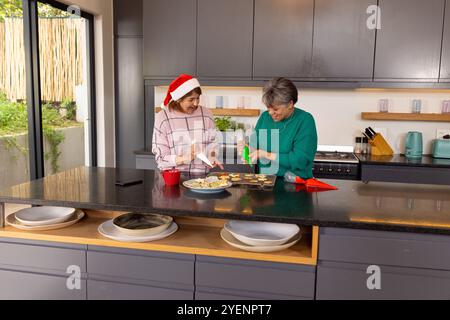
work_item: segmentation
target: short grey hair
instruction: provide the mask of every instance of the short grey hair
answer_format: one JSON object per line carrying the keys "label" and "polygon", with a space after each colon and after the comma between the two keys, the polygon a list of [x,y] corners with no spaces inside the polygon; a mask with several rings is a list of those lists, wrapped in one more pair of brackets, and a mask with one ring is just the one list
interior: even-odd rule
{"label": "short grey hair", "polygon": [[291,100],[295,105],[298,100],[298,91],[296,87],[291,80],[281,77],[274,78],[266,83],[263,89],[263,93],[262,102],[268,107],[275,105],[279,105],[288,104]]}

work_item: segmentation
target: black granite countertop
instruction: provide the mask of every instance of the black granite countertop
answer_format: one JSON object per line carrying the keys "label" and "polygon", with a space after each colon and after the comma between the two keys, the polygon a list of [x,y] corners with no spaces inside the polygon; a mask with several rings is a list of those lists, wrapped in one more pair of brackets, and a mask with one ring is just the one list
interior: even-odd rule
{"label": "black granite countertop", "polygon": [[402,166],[424,167],[445,168],[450,168],[450,159],[440,159],[434,158],[429,155],[424,155],[423,157],[415,159],[407,158],[403,155],[398,154],[391,156],[381,156],[367,155],[355,154],[359,159],[361,164],[387,165]]}
{"label": "black granite countertop", "polygon": [[[154,212],[177,216],[188,216],[280,222],[322,226],[446,234],[450,234],[450,186],[386,183],[373,183],[367,184],[357,181],[333,180],[322,180],[338,187],[338,191],[308,192],[298,186],[278,180],[273,190],[265,191],[233,187],[220,194],[214,195],[203,195],[194,193],[182,186],[166,187],[159,172],[147,170],[124,170],[109,168],[80,167],[41,179],[19,185],[0,191],[0,202],[77,207],[83,209],[147,212]],[[127,187],[115,186],[116,176],[138,177],[143,179],[143,183]]]}

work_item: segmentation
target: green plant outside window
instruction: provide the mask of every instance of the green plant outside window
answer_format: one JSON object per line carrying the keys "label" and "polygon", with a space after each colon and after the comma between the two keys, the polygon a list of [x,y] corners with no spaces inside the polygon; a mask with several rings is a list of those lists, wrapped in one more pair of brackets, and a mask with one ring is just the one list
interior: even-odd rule
{"label": "green plant outside window", "polygon": [[[53,173],[58,172],[59,168],[58,160],[61,153],[58,148],[65,138],[64,133],[56,129],[68,127],[78,126],[82,125],[75,121],[76,108],[76,104],[66,98],[59,106],[47,103],[42,106],[42,124],[44,137],[50,146],[49,152],[44,155],[46,160],[50,160]],[[14,136],[28,132],[28,124],[27,107],[25,103],[21,102],[12,102],[7,99],[5,94],[0,91],[0,137],[6,137],[6,149],[16,148],[22,154],[26,156],[28,152],[28,148],[21,147],[17,142]]]}

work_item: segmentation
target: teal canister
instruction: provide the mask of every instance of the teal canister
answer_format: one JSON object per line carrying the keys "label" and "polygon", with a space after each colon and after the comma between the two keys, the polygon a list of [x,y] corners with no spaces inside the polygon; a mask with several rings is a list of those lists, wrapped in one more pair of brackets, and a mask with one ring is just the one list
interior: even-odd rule
{"label": "teal canister", "polygon": [[405,156],[408,158],[417,158],[422,157],[423,151],[423,142],[422,133],[420,132],[408,132],[407,136],[406,137],[405,152]]}

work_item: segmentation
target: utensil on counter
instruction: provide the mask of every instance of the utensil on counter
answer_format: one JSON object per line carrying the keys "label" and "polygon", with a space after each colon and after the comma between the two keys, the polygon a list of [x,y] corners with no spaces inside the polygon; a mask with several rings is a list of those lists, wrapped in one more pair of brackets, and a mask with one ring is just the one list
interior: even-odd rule
{"label": "utensil on counter", "polygon": [[305,180],[300,177],[289,171],[287,171],[284,176],[285,181],[290,183],[294,183],[300,185],[305,186],[307,192],[326,191],[333,190],[337,190],[338,188],[329,184],[320,181],[314,178],[312,178]]}
{"label": "utensil on counter", "polygon": [[421,158],[423,154],[423,142],[422,133],[420,132],[413,131],[408,133],[406,137],[405,150],[405,156],[408,158]]}
{"label": "utensil on counter", "polygon": [[209,160],[204,153],[199,153],[195,156],[212,168],[214,167],[210,160]]}
{"label": "utensil on counter", "polygon": [[369,140],[371,140],[370,136],[364,132],[362,133],[364,136],[365,137]]}
{"label": "utensil on counter", "polygon": [[15,213],[15,217],[21,224],[29,226],[37,226],[50,225],[63,222],[69,220],[74,213],[76,209],[74,208],[59,207],[47,206],[43,206],[39,207],[34,207],[22,209]]}
{"label": "utensil on counter", "polygon": [[248,146],[246,144],[243,149],[243,151],[242,156],[246,163],[246,164],[251,165],[253,164],[251,164],[250,155],[250,151]]}
{"label": "utensil on counter", "polygon": [[42,225],[30,226],[22,224],[21,222],[17,220],[15,214],[10,214],[6,219],[6,223],[11,226],[18,229],[22,230],[31,231],[42,231],[59,229],[67,227],[72,225],[76,223],[82,219],[85,215],[84,211],[77,209],[73,215],[68,220],[64,222],[46,225]]}
{"label": "utensil on counter", "polygon": [[433,158],[439,158],[450,159],[450,136],[448,135],[443,137],[443,139],[437,139],[433,141],[433,150],[432,154]]}
{"label": "utensil on counter", "polygon": [[178,225],[173,221],[168,228],[161,232],[153,235],[141,236],[132,236],[124,234],[120,231],[116,227],[113,223],[112,219],[101,224],[98,228],[98,232],[102,235],[113,240],[124,242],[146,242],[158,240],[165,238],[175,233],[178,229]]}
{"label": "utensil on counter", "polygon": [[375,132],[375,130],[370,127],[367,127],[363,133],[365,137],[367,137],[372,147],[371,150],[371,154],[378,156],[387,155],[385,156],[390,156],[394,154],[393,150],[382,135],[379,133]]}
{"label": "utensil on counter", "polygon": [[157,234],[163,231],[168,228],[173,221],[173,217],[169,216],[157,214],[149,214],[135,213],[131,212],[119,216],[113,219],[113,223],[116,228],[122,233],[126,235],[133,236],[149,236]]}
{"label": "utensil on counter", "polygon": [[363,133],[368,139],[372,140],[374,137],[374,135],[367,127]]}

